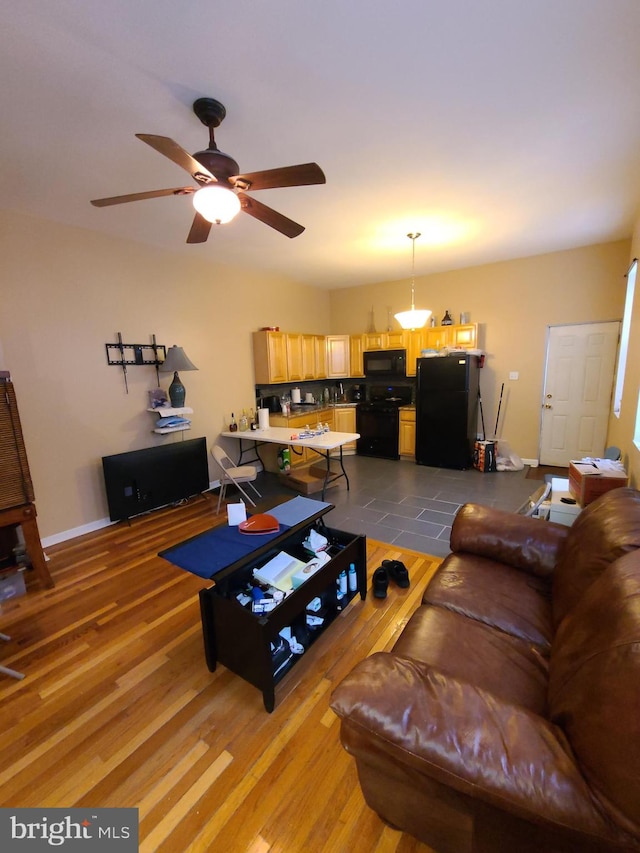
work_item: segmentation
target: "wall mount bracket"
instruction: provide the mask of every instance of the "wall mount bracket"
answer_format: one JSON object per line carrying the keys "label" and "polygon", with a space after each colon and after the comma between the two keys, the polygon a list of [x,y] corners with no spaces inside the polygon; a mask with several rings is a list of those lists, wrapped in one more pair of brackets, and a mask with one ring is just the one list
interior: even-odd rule
{"label": "wall mount bracket", "polygon": [[166,357],[166,346],[157,344],[155,334],[152,336],[152,344],[123,344],[121,333],[117,333],[118,342],[113,344],[105,343],[108,365],[121,367],[123,371],[126,390],[128,394],[127,366],[155,366],[158,384],[159,387],[159,367]]}

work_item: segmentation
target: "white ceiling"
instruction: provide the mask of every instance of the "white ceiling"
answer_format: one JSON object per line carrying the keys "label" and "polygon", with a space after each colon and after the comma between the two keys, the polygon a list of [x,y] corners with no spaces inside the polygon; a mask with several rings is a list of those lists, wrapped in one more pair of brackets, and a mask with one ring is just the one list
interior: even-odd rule
{"label": "white ceiling", "polygon": [[[269,270],[315,286],[335,288],[409,276],[412,250],[407,231],[423,232],[416,246],[416,275],[629,237],[640,198],[640,2],[634,0],[269,0],[15,0],[2,5],[0,174],[4,207],[213,260]],[[316,160],[326,173],[327,185],[262,191],[255,197],[307,227],[292,241],[243,213],[229,225],[215,227],[204,245],[185,244],[193,213],[189,197],[163,198],[99,209],[90,206],[89,199],[191,183],[185,172],[134,137],[136,131],[169,136],[192,153],[208,146],[208,132],[191,111],[193,100],[206,95],[225,103],[228,115],[216,133],[217,144],[249,172]]]}

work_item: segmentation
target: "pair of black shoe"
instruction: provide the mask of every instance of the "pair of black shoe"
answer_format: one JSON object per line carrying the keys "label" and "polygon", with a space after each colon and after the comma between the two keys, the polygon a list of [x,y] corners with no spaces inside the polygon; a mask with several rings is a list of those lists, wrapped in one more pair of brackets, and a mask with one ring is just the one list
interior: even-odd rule
{"label": "pair of black shoe", "polygon": [[402,562],[395,560],[383,560],[381,566],[374,571],[372,582],[373,593],[374,597],[382,599],[386,597],[389,583],[389,580],[393,580],[400,588],[409,588],[410,582],[408,571]]}

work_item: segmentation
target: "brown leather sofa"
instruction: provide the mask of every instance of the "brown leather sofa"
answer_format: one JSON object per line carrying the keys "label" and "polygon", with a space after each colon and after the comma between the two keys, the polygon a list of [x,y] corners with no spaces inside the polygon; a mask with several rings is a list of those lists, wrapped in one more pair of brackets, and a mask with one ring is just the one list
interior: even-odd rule
{"label": "brown leather sofa", "polygon": [[572,528],[470,504],[460,509],[451,532],[451,554],[443,561],[391,652],[376,653],[359,664],[333,692],[332,707],[341,719],[341,741],[355,758],[364,798],[384,821],[420,839],[439,853],[486,851],[497,853],[640,851],[640,492],[624,488],[610,491],[582,511]]}

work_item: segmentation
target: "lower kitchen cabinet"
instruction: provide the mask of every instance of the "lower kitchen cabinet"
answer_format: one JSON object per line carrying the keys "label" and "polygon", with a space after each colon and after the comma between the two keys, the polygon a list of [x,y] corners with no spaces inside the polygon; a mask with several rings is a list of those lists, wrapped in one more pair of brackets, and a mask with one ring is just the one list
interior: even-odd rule
{"label": "lower kitchen cabinet", "polygon": [[406,409],[401,408],[399,412],[399,453],[401,457],[415,459],[416,428],[416,412],[414,408]]}
{"label": "lower kitchen cabinet", "polygon": [[[334,410],[334,428],[336,432],[356,433],[356,406],[348,407],[336,407]],[[342,449],[343,453],[353,455],[356,451],[356,441],[343,445]],[[339,456],[339,450],[335,452]]]}

